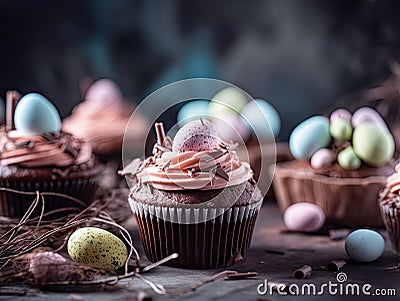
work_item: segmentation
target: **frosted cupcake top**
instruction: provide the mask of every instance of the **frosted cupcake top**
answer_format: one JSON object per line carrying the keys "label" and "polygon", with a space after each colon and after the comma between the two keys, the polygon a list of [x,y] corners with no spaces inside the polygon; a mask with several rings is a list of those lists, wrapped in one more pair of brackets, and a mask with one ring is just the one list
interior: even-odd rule
{"label": "frosted cupcake top", "polygon": [[166,137],[161,123],[156,123],[157,138],[157,142],[154,146],[153,153],[154,155],[143,161],[135,160],[127,166],[121,173],[127,175],[136,176],[138,183],[150,183],[153,187],[163,190],[205,190],[220,189],[229,186],[239,185],[248,181],[254,176],[249,164],[245,162],[241,162],[236,154],[235,145],[225,143],[216,137],[216,132],[212,123],[203,119],[190,122],[178,131],[173,141],[170,137]]}
{"label": "frosted cupcake top", "polygon": [[53,104],[42,95],[35,93],[31,93],[26,95],[20,99],[20,94],[11,91],[8,95],[7,105],[15,107],[15,113],[11,116],[7,116],[8,120],[6,126],[0,129],[0,167],[12,165],[17,165],[25,167],[37,167],[52,166],[65,167],[73,165],[78,165],[89,162],[92,157],[92,150],[90,144],[75,137],[68,133],[61,132],[61,121],[58,113]]}

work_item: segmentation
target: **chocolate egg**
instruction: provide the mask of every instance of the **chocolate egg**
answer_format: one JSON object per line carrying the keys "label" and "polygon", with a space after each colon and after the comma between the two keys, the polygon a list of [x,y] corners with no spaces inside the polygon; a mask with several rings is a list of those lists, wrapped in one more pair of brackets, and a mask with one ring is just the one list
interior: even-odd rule
{"label": "chocolate egg", "polygon": [[309,160],[316,151],[321,148],[327,147],[331,141],[331,137],[329,131],[329,126],[330,126],[328,118],[321,116],[314,116],[304,121],[297,126],[293,131],[290,136],[289,141],[289,147],[292,154],[296,159],[303,160]]}
{"label": "chocolate egg", "polygon": [[91,266],[113,270],[123,266],[127,259],[128,253],[125,245],[121,239],[106,230],[94,227],[85,227],[77,230],[69,237],[67,245],[68,253],[73,260],[79,263],[86,264]]}
{"label": "chocolate egg", "polygon": [[104,107],[109,105],[123,101],[123,97],[122,92],[120,88],[117,83],[110,79],[99,79],[92,84],[87,91],[85,97],[85,101],[90,103],[94,106]]}
{"label": "chocolate egg", "polygon": [[335,118],[330,124],[330,133],[333,138],[340,141],[349,141],[351,138],[353,130],[352,126],[348,118],[338,117],[340,118]]}
{"label": "chocolate egg", "polygon": [[389,130],[385,122],[379,113],[373,109],[369,107],[362,107],[355,111],[352,117],[351,122],[354,128],[361,124],[361,123],[368,122],[372,122],[376,124],[380,127],[385,130]]}
{"label": "chocolate egg", "polygon": [[194,100],[196,101],[191,101],[182,106],[178,112],[177,117],[178,124],[179,123],[183,125],[195,119],[199,119],[200,117],[205,118],[207,117],[207,113],[209,104],[210,102],[206,100]]}
{"label": "chocolate egg", "polygon": [[225,141],[232,141],[240,143],[246,141],[250,137],[250,133],[249,129],[244,122],[244,121],[238,114],[234,113],[226,113],[217,118],[213,118],[213,123],[217,131],[218,137]]}
{"label": "chocolate egg", "polygon": [[321,229],[325,221],[326,217],[324,211],[318,206],[314,204],[306,202],[300,202],[292,205],[287,208],[284,213],[283,217],[284,223],[287,229],[291,231],[306,232],[315,232]]}
{"label": "chocolate egg", "polygon": [[382,254],[384,250],[385,243],[383,237],[377,232],[372,230],[366,229],[360,229],[356,230],[349,234],[345,241],[345,250],[349,257],[358,262],[371,262],[379,258]]}
{"label": "chocolate egg", "polygon": [[214,149],[216,148],[218,144],[217,133],[213,124],[209,121],[205,119],[201,119],[199,120],[195,120],[188,123],[180,129],[176,134],[173,141],[172,150],[177,153],[188,151],[198,151]]}
{"label": "chocolate egg", "polygon": [[5,106],[3,101],[0,97],[0,124],[2,124],[5,120]]}
{"label": "chocolate egg", "polygon": [[362,163],[360,159],[358,158],[353,149],[351,146],[349,146],[343,150],[338,154],[337,159],[338,163],[343,169],[352,170],[356,170],[360,168]]}
{"label": "chocolate egg", "polygon": [[326,168],[332,165],[332,164],[336,159],[335,153],[330,149],[324,148],[322,148],[318,150],[312,155],[310,163],[313,168],[318,169],[322,168]]}
{"label": "chocolate egg", "polygon": [[53,104],[43,96],[37,93],[30,93],[21,98],[16,107],[14,117],[15,126],[18,131],[27,134],[39,134],[47,132],[59,132],[61,129],[61,121],[59,113]]}
{"label": "chocolate egg", "polygon": [[343,108],[339,108],[332,112],[330,116],[330,122],[332,122],[338,118],[343,118],[351,121],[352,115],[348,110]]}
{"label": "chocolate egg", "polygon": [[234,87],[228,87],[221,90],[213,96],[208,109],[208,115],[212,117],[217,117],[224,113],[233,111],[237,113],[244,107],[248,100],[246,95],[243,91],[238,88]]}
{"label": "chocolate egg", "polygon": [[363,122],[357,126],[354,130],[352,142],[355,154],[362,160],[369,165],[374,167],[378,167],[386,164],[393,156],[395,148],[394,140],[390,132],[384,129],[375,123],[373,122]]}
{"label": "chocolate egg", "polygon": [[[256,100],[248,102],[241,111],[242,118],[248,123],[249,127],[253,129],[257,136],[261,141],[271,141],[273,137],[277,137],[280,131],[281,127],[281,122],[280,117],[278,113],[274,107],[266,101],[261,99],[256,99]],[[269,128],[267,125],[268,122]]]}

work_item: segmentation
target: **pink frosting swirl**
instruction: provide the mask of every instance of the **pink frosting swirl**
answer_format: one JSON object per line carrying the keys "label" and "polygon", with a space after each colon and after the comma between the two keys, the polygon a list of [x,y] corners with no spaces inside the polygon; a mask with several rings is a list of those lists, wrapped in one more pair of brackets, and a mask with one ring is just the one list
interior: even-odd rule
{"label": "pink frosting swirl", "polygon": [[388,177],[386,186],[388,190],[392,193],[399,194],[400,190],[400,164],[397,164],[395,168],[395,173]]}
{"label": "pink frosting swirl", "polygon": [[0,166],[17,165],[25,167],[35,167],[52,166],[65,167],[73,165],[79,165],[88,162],[92,157],[92,150],[90,144],[82,141],[65,132],[58,134],[26,135],[22,135],[17,131],[12,131],[6,132],[0,129]]}
{"label": "pink frosting swirl", "polygon": [[137,179],[141,183],[150,183],[153,187],[164,190],[191,190],[195,189],[202,190],[219,189],[228,186],[232,186],[240,184],[252,179],[253,173],[248,163],[240,161],[234,150],[220,149],[214,149],[197,152],[193,151],[188,151],[180,153],[165,152],[161,157],[151,157],[146,160],[136,174]]}

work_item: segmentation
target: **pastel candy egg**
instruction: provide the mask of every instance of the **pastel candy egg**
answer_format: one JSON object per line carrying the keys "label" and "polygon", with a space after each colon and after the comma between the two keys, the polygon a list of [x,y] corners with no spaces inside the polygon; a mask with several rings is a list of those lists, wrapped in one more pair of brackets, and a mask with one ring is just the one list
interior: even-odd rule
{"label": "pastel candy egg", "polygon": [[15,126],[18,131],[27,134],[39,134],[47,132],[59,132],[61,129],[61,121],[59,113],[53,104],[43,96],[37,93],[30,93],[21,98],[16,107],[14,117]]}
{"label": "pastel candy egg", "polygon": [[326,217],[324,211],[318,206],[314,204],[306,202],[300,202],[292,205],[287,208],[284,213],[283,217],[284,223],[287,229],[291,231],[306,232],[315,232],[321,229],[325,221]]}
{"label": "pastel candy egg", "polygon": [[355,261],[360,262],[371,262],[379,258],[382,254],[384,250],[385,243],[383,237],[377,232],[372,230],[366,229],[360,229],[356,230],[349,234],[345,241],[345,250],[349,257]]}
{"label": "pastel candy egg", "polygon": [[332,164],[336,159],[335,153],[330,149],[324,148],[322,148],[318,150],[312,155],[310,163],[313,168],[318,169],[322,168],[326,168],[332,165]]}
{"label": "pastel candy egg", "polygon": [[79,263],[101,268],[113,270],[123,266],[127,259],[128,255],[127,248],[121,239],[106,230],[94,227],[85,227],[77,230],[69,237],[67,245],[68,253],[73,260]]}
{"label": "pastel candy egg", "polygon": [[362,160],[369,165],[374,167],[378,167],[386,164],[393,156],[395,148],[394,140],[390,132],[380,127],[376,123],[370,122],[365,122],[358,125],[355,129],[353,135],[352,143],[354,150],[355,154]]}
{"label": "pastel candy egg", "polygon": [[241,111],[242,118],[248,123],[249,127],[253,129],[258,138],[262,141],[270,141],[274,137],[278,137],[281,127],[281,122],[280,117],[278,113],[274,107],[266,101],[261,99],[256,99],[256,100],[248,102]]}
{"label": "pastel candy egg", "polygon": [[329,122],[328,118],[321,116],[314,116],[304,121],[297,126],[292,132],[289,139],[289,147],[292,154],[296,159],[303,160],[309,160],[312,156],[318,149],[327,147],[331,141],[331,137],[329,131]]}
{"label": "pastel candy egg", "polygon": [[352,135],[353,129],[349,120],[349,119],[344,118],[340,117],[331,121],[330,128],[330,133],[333,138],[340,141],[346,141],[350,140]]}
{"label": "pastel candy egg", "polygon": [[246,95],[243,91],[238,88],[234,87],[229,87],[221,90],[213,96],[208,109],[208,115],[213,117],[217,117],[222,114],[233,111],[238,113],[244,106],[247,103],[248,99]]}
{"label": "pastel candy egg", "polygon": [[110,79],[101,79],[94,82],[88,89],[85,96],[85,101],[90,103],[94,106],[103,107],[116,103],[123,101],[123,97],[122,92],[120,88],[117,83]]}
{"label": "pastel candy egg", "polygon": [[353,147],[349,146],[343,150],[338,154],[337,159],[339,165],[344,169],[351,170],[355,170],[360,168],[362,163],[361,161],[354,152]]}
{"label": "pastel candy egg", "polygon": [[0,97],[0,124],[2,124],[5,120],[5,106],[3,101]]}
{"label": "pastel candy egg", "polygon": [[217,148],[218,143],[217,134],[214,125],[209,121],[205,119],[201,119],[199,120],[195,120],[188,123],[178,130],[174,138],[172,148],[173,152],[180,153],[187,151],[200,151],[213,149]]}
{"label": "pastel candy egg", "polygon": [[218,137],[225,141],[232,141],[237,142],[242,144],[250,137],[250,133],[249,129],[239,115],[235,113],[228,113],[223,115],[219,118],[214,118],[213,123],[217,131]]}
{"label": "pastel candy egg", "polygon": [[205,100],[196,100],[187,103],[181,107],[179,111],[178,110],[177,119],[178,123],[182,124],[182,125],[186,123],[195,119],[199,119],[200,117],[204,118],[208,115],[207,114],[209,103],[209,101]]}
{"label": "pastel candy egg", "polygon": [[347,110],[343,108],[339,108],[332,112],[330,116],[330,121],[332,122],[338,118],[344,118],[348,120],[351,120],[352,116],[352,114]]}
{"label": "pastel candy egg", "polygon": [[379,113],[373,109],[369,107],[363,107],[361,108],[360,108],[355,112],[354,113],[351,120],[353,127],[357,127],[360,124],[366,122],[373,122],[383,129],[388,131],[388,128],[385,122]]}

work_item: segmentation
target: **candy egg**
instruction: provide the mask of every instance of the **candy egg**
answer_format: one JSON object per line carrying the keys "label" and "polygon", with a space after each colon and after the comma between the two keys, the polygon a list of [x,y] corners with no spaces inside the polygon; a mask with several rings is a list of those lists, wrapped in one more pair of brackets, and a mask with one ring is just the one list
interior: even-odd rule
{"label": "candy egg", "polygon": [[284,223],[287,229],[291,231],[308,232],[315,232],[321,229],[325,221],[326,217],[324,211],[318,206],[314,204],[306,202],[300,202],[292,205],[287,208],[284,213],[283,217]]}
{"label": "candy egg", "polygon": [[101,79],[94,82],[88,89],[85,96],[85,101],[90,103],[95,106],[104,107],[116,103],[123,101],[123,97],[122,92],[120,88],[117,83],[110,79]]}
{"label": "candy egg", "polygon": [[[278,113],[275,108],[266,101],[261,99],[256,99],[256,100],[248,102],[241,111],[242,118],[245,120],[249,127],[253,129],[258,138],[262,141],[271,141],[273,137],[277,137],[280,131],[281,127],[281,122],[280,117]],[[268,122],[269,128],[267,125]]]}
{"label": "candy egg", "polygon": [[314,116],[304,121],[297,126],[293,131],[290,136],[289,141],[289,147],[292,154],[296,159],[303,160],[309,160],[311,157],[318,149],[323,148],[328,146],[331,140],[331,137],[329,131],[329,121],[326,117],[320,116]]}
{"label": "candy egg", "polygon": [[101,268],[113,270],[123,266],[127,259],[128,253],[125,244],[115,235],[103,229],[92,227],[85,227],[77,230],[69,237],[67,245],[68,253],[73,260],[79,263]]}
{"label": "candy egg", "polygon": [[354,128],[358,126],[360,124],[366,122],[373,122],[377,124],[380,127],[385,130],[389,130],[385,122],[379,113],[373,109],[369,107],[361,107],[363,108],[359,108],[356,112],[355,111],[352,117],[351,122]]}
{"label": "candy egg", "polygon": [[332,122],[338,118],[343,118],[349,120],[351,120],[352,116],[352,114],[347,110],[343,108],[339,108],[332,112],[330,116],[330,122]]}
{"label": "candy egg", "polygon": [[377,232],[372,230],[366,229],[360,229],[356,230],[349,234],[345,241],[345,250],[349,257],[355,261],[362,262],[371,262],[379,258],[382,254],[384,250],[385,243],[383,237]]}
{"label": "candy egg", "polygon": [[353,137],[352,142],[355,154],[362,160],[369,165],[374,167],[378,167],[383,165],[387,163],[393,156],[395,148],[394,140],[390,132],[380,127],[374,122],[363,122],[356,127],[353,133]]}
{"label": "candy egg", "polygon": [[225,141],[232,141],[240,143],[243,141],[244,142],[250,137],[250,133],[249,129],[239,115],[235,113],[230,113],[221,115],[221,117],[213,119],[213,123],[217,131],[218,137]]}
{"label": "candy egg", "polygon": [[338,154],[337,159],[339,165],[344,169],[351,170],[355,170],[360,168],[362,163],[361,161],[354,152],[353,147],[349,146],[343,150]]}
{"label": "candy egg", "polygon": [[332,164],[336,159],[335,153],[330,149],[325,148],[321,148],[314,153],[311,158],[311,162],[310,163],[313,168],[317,169],[322,168],[326,168],[332,165]]}
{"label": "candy egg", "polygon": [[172,150],[177,153],[188,151],[198,151],[214,149],[217,147],[218,143],[217,137],[217,133],[213,124],[209,121],[205,119],[201,119],[199,120],[195,120],[188,123],[184,126],[177,132],[173,141]]}
{"label": "candy egg", "polygon": [[330,133],[333,138],[336,139],[340,141],[346,141],[350,140],[352,135],[353,129],[349,120],[349,119],[344,118],[340,117],[331,121],[330,128]]}
{"label": "candy egg", "polygon": [[240,111],[248,101],[247,97],[243,91],[238,88],[234,87],[228,87],[221,90],[213,96],[208,109],[208,115],[213,117],[217,117],[223,113],[234,111],[235,112],[240,112]]}
{"label": "candy egg", "polygon": [[177,117],[177,119],[178,123],[182,124],[182,125],[186,123],[195,119],[199,119],[201,117],[206,118],[209,104],[210,102],[206,100],[194,100],[196,101],[191,101],[182,106],[178,112]]}
{"label": "candy egg", "polygon": [[21,98],[16,107],[14,117],[15,126],[18,131],[27,134],[39,134],[47,132],[59,132],[61,128],[61,121],[60,116],[57,110],[51,102],[43,96],[37,93],[30,93]]}

